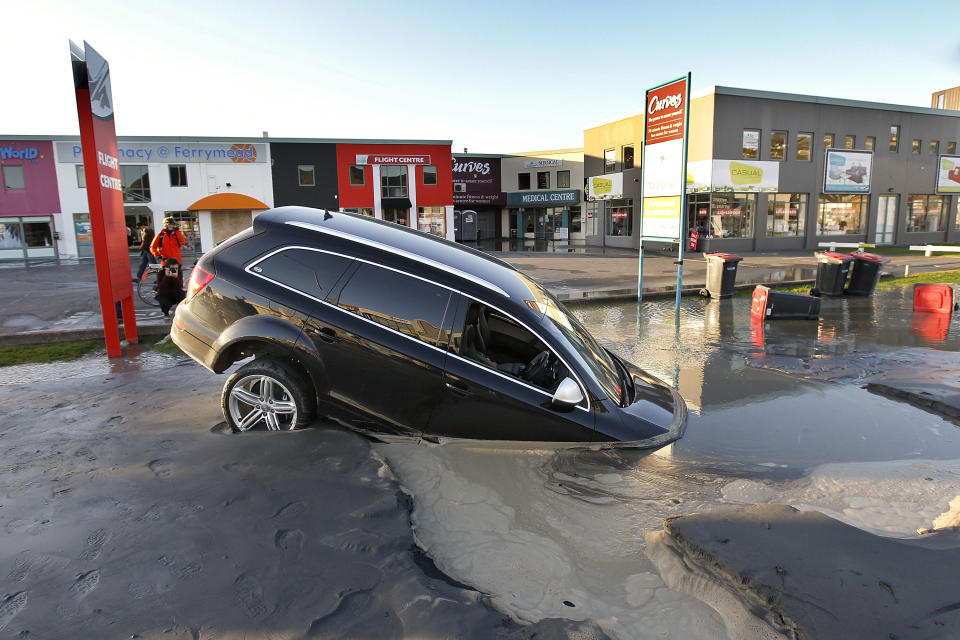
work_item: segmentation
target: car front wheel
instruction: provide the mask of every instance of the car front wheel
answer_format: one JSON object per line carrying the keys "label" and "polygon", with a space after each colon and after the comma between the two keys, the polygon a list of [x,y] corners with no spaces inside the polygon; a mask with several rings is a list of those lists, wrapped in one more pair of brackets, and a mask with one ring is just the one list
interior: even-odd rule
{"label": "car front wheel", "polygon": [[240,368],[228,378],[222,392],[221,405],[224,416],[231,428],[242,432],[261,425],[270,430],[287,430],[294,429],[309,423],[315,416],[315,398],[312,389],[301,375],[290,366],[277,360],[257,359]]}

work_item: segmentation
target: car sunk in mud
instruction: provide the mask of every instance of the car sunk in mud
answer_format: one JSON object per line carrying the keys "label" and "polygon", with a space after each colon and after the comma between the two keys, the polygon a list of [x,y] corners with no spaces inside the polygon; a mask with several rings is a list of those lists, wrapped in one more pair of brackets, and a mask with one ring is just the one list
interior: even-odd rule
{"label": "car sunk in mud", "polygon": [[398,225],[348,213],[285,206],[257,215],[252,226],[204,255],[192,272],[186,300],[177,307],[171,337],[187,354],[218,374],[237,362],[253,357],[228,377],[222,393],[222,411],[232,428],[243,431],[259,425],[271,429],[290,429],[305,425],[320,415],[362,432],[414,436],[437,442],[458,439],[563,443],[621,443],[640,448],[658,448],[681,437],[688,412],[678,393],[649,374],[604,349],[552,294],[511,266],[484,253]]}

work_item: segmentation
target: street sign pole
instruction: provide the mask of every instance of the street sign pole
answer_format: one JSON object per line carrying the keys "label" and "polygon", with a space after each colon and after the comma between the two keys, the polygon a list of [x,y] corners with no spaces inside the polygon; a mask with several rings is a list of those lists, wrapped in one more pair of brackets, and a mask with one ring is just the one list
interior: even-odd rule
{"label": "street sign pole", "polygon": [[681,297],[685,241],[687,233],[687,206],[686,179],[688,156],[689,108],[689,96],[691,75],[689,71],[686,77],[686,84],[684,92],[684,99],[685,103],[684,114],[683,154],[682,166],[680,220],[680,236],[678,244],[678,269],[675,306],[679,314]]}

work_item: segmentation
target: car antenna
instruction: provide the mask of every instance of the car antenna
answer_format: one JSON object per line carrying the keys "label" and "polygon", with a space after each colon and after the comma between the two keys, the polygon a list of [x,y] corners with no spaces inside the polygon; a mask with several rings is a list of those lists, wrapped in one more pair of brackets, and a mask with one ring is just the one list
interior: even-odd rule
{"label": "car antenna", "polygon": [[333,217],[328,210],[325,210],[324,214],[324,218],[323,218],[325,221],[331,219]]}

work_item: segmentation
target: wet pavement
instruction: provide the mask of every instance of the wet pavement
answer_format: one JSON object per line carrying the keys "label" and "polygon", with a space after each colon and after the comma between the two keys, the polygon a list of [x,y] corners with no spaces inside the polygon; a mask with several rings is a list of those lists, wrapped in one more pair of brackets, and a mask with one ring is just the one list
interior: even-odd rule
{"label": "wet pavement", "polygon": [[[219,390],[224,380],[187,360],[152,354],[111,362],[100,356],[69,364],[1,369],[0,401],[8,411],[0,429],[0,519],[6,542],[0,546],[0,633],[38,637],[307,637],[547,637],[551,637],[680,638],[769,637],[770,624],[688,584],[650,557],[648,535],[663,530],[663,519],[781,503],[869,533],[908,541],[923,531],[960,524],[960,427],[938,411],[872,392],[865,385],[922,377],[949,383],[960,369],[960,329],[955,318],[934,322],[914,312],[907,289],[864,297],[823,298],[820,320],[752,322],[748,299],[684,299],[678,315],[671,300],[580,305],[574,311],[603,344],[677,387],[692,410],[684,439],[654,454],[475,448],[406,441],[379,444],[327,424],[295,433],[226,435],[219,426]],[[939,581],[936,602],[960,598]],[[950,620],[937,637],[960,637],[960,628]]]}

